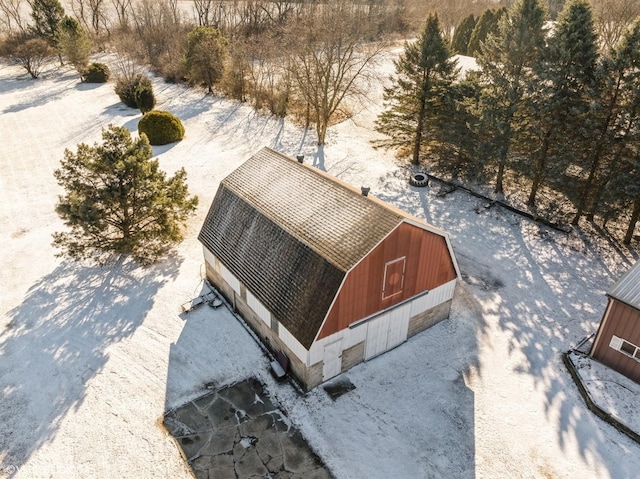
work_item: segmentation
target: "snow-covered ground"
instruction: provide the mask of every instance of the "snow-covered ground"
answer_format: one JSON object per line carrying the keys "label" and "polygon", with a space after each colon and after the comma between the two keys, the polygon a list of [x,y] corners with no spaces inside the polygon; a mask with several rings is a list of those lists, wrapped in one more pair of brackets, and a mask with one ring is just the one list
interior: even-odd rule
{"label": "snow-covered ground", "polygon": [[637,398],[640,394],[640,385],[627,377],[606,366],[581,352],[571,351],[567,356],[588,396],[595,406],[610,416],[612,420],[636,433],[640,433],[640,412],[638,406]]}
{"label": "snow-covered ground", "polygon": [[[284,120],[258,114],[248,106],[156,81],[157,106],[181,117],[188,136],[181,142],[154,150],[164,171],[186,167],[190,191],[200,196],[200,206],[176,255],[146,270],[127,263],[102,269],[55,258],[50,235],[63,227],[53,208],[60,190],[53,176],[65,149],[99,140],[101,128],[111,123],[136,130],[139,113],[121,105],[111,85],[85,85],[70,71],[49,70],[37,81],[28,80],[18,68],[1,65],[0,74],[0,478],[13,474],[17,478],[187,478],[191,476],[177,449],[160,424],[163,412],[203,393],[208,388],[258,376],[338,478],[635,478],[640,472],[640,446],[589,412],[563,365],[560,355],[594,331],[606,304],[604,292],[638,256],[634,252],[587,235],[564,235],[544,228],[499,209],[478,207],[478,200],[457,192],[439,198],[432,189],[408,186],[406,169],[389,152],[371,148],[372,124],[382,104],[378,95],[352,119],[330,129],[325,148],[317,149],[314,134]],[[185,316],[179,306],[201,293],[204,261],[196,236],[220,180],[264,144],[290,155],[305,154],[306,160],[356,186],[371,186],[371,193],[450,232],[464,278],[457,290],[450,318],[392,351],[345,373],[357,388],[333,402],[320,387],[302,398],[290,386],[274,384],[267,371],[267,361],[258,346],[227,310],[202,307]]]}

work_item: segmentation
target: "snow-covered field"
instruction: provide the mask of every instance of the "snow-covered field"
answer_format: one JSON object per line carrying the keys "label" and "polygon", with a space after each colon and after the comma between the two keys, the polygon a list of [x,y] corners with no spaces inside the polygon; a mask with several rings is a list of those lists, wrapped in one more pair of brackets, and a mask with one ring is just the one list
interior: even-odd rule
{"label": "snow-covered field", "polygon": [[[127,263],[102,269],[55,258],[50,235],[63,227],[53,208],[60,190],[52,176],[66,148],[99,140],[101,128],[111,123],[136,130],[139,113],[120,104],[112,85],[85,85],[71,72],[53,68],[36,81],[28,80],[19,68],[0,65],[0,478],[190,478],[190,473],[173,442],[160,425],[163,412],[201,394],[209,387],[228,384],[253,375],[261,379],[338,478],[632,478],[640,476],[640,446],[588,412],[562,363],[561,354],[594,331],[606,304],[604,292],[635,259],[635,252],[586,235],[555,233],[499,209],[480,208],[476,199],[457,192],[440,199],[433,190],[408,186],[407,170],[388,152],[371,148],[372,124],[382,104],[378,96],[353,119],[330,129],[325,149],[315,147],[315,135],[283,120],[257,114],[247,106],[155,81],[159,106],[182,118],[188,135],[182,142],[154,150],[166,172],[185,166],[191,192],[200,196],[200,206],[176,255],[146,270]],[[450,232],[464,278],[457,291],[450,318],[392,351],[346,372],[356,389],[333,402],[320,387],[302,398],[290,386],[274,384],[267,371],[267,361],[256,344],[227,310],[203,308],[181,315],[180,305],[201,293],[204,261],[196,236],[220,180],[264,144],[290,155],[305,154],[306,160],[356,186],[370,186],[375,195]]]}

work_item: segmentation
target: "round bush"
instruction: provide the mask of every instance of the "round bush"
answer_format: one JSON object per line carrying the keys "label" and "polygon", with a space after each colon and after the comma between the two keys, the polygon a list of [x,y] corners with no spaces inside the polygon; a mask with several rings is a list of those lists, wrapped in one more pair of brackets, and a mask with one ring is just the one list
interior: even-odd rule
{"label": "round bush", "polygon": [[144,133],[148,138],[151,145],[162,145],[181,140],[184,136],[185,130],[179,118],[166,111],[156,110],[152,110],[143,116],[138,123],[138,131],[140,134]]}
{"label": "round bush", "polygon": [[88,66],[86,70],[82,73],[82,81],[88,83],[103,83],[107,82],[110,77],[110,71],[107,65],[102,63],[94,62]]}
{"label": "round bush", "polygon": [[143,88],[149,88],[152,92],[152,87],[151,80],[147,77],[141,74],[130,77],[122,76],[118,78],[115,87],[115,92],[123,103],[132,108],[137,108],[138,106],[136,98],[136,91]]}

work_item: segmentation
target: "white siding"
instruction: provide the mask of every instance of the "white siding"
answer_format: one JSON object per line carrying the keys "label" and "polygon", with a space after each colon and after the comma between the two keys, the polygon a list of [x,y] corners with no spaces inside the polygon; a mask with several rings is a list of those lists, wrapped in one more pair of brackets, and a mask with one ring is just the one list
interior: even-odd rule
{"label": "white siding", "polygon": [[207,248],[203,246],[203,247],[205,262],[209,264],[211,268],[212,268],[216,271],[218,271],[217,263],[215,256]]}
{"label": "white siding", "polygon": [[365,324],[360,327],[348,328],[333,334],[329,336],[314,342],[309,352],[309,366],[323,360],[324,350],[325,345],[334,342],[338,340],[342,340],[342,346],[343,350],[347,349],[365,340],[367,331]]}
{"label": "white siding", "polygon": [[246,294],[246,300],[248,305],[265,323],[269,327],[271,327],[271,314],[267,308],[253,295],[247,289]]}
{"label": "white siding", "polygon": [[222,277],[237,294],[240,294],[240,283],[238,279],[220,262],[220,273]]}
{"label": "white siding", "polygon": [[453,298],[457,278],[451,281],[429,291],[429,292],[410,302],[411,307],[410,316],[411,317],[428,310]]}
{"label": "white siding", "polygon": [[308,359],[309,357],[309,351],[287,330],[284,325],[280,323],[278,326],[278,335],[285,345],[306,365],[309,365]]}

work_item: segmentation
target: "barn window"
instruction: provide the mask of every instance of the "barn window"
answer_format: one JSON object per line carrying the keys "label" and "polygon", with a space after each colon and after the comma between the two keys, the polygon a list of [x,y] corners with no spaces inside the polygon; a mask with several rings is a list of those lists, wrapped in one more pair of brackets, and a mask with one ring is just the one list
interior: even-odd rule
{"label": "barn window", "polygon": [[617,350],[622,353],[635,359],[640,362],[640,347],[637,346],[625,340],[614,335],[610,342],[610,347]]}
{"label": "barn window", "polygon": [[385,266],[383,284],[382,299],[386,299],[396,295],[402,293],[404,284],[404,280],[406,257],[401,257],[386,263]]}

